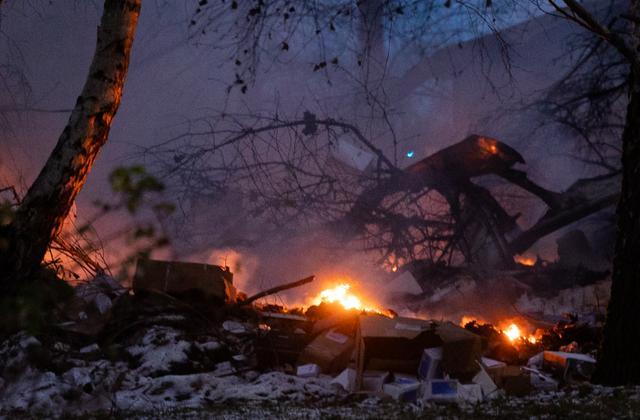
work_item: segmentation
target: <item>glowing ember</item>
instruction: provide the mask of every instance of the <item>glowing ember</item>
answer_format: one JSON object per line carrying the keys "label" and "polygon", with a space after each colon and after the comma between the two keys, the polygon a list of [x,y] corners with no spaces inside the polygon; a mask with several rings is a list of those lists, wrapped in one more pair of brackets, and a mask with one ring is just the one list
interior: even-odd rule
{"label": "glowing ember", "polygon": [[515,255],[515,261],[523,265],[528,266],[533,266],[536,264],[537,258],[535,257],[529,257],[521,255],[517,255],[516,257]]}
{"label": "glowing ember", "polygon": [[368,305],[365,305],[359,297],[350,292],[351,285],[344,283],[331,288],[323,290],[314,300],[314,304],[318,305],[323,302],[330,303],[338,303],[348,310],[354,309],[357,310],[384,314],[384,311]]}

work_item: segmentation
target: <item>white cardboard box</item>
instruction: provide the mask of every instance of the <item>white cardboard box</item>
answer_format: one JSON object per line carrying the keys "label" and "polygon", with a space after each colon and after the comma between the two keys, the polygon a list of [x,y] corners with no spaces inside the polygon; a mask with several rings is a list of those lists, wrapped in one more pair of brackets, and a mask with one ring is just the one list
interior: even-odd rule
{"label": "white cardboard box", "polygon": [[383,371],[364,371],[362,381],[362,391],[372,391],[379,392],[383,391],[383,386],[388,380],[390,376],[389,372]]}
{"label": "white cardboard box", "polygon": [[479,363],[480,367],[480,371],[473,377],[472,382],[480,386],[482,391],[482,397],[488,397],[499,389],[494,382],[481,363]]}
{"label": "white cardboard box", "polygon": [[433,379],[426,381],[424,391],[423,398],[427,400],[446,402],[456,402],[459,398],[459,389],[460,385],[457,380],[445,379]]}
{"label": "white cardboard box", "polygon": [[429,348],[425,349],[421,358],[418,369],[418,377],[422,380],[428,380],[437,378],[441,376],[440,369],[440,365],[442,358],[442,347],[437,347],[433,348]]}
{"label": "white cardboard box", "polygon": [[345,391],[352,392],[355,390],[355,383],[356,373],[355,369],[347,368],[344,370],[330,382],[330,385],[336,385],[342,387]]}
{"label": "white cardboard box", "polygon": [[496,360],[485,357],[481,357],[481,363],[485,368],[490,369],[495,369],[499,368],[506,367],[506,363]]}
{"label": "white cardboard box", "polygon": [[421,383],[417,380],[412,382],[402,379],[397,379],[393,382],[389,383],[383,385],[383,392],[398,401],[413,402],[417,400],[421,385]]}
{"label": "white cardboard box", "polygon": [[316,377],[318,376],[320,372],[320,368],[317,364],[311,363],[310,364],[306,364],[298,366],[296,374],[300,377]]}
{"label": "white cardboard box", "polygon": [[536,369],[524,367],[522,368],[530,373],[530,378],[531,384],[535,389],[547,391],[556,391],[558,388],[559,382],[549,376],[544,374]]}

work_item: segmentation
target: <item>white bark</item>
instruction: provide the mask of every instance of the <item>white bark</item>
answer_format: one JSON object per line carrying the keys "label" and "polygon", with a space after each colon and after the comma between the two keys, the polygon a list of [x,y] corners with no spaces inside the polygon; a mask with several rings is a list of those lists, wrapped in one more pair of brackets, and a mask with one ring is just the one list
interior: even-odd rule
{"label": "white bark", "polygon": [[22,266],[29,267],[40,262],[50,241],[57,235],[65,218],[84,184],[98,153],[107,140],[111,125],[120,103],[142,0],[106,0],[100,24],[98,28],[96,49],[87,79],[66,126],[56,146],[39,175],[30,188],[18,211],[13,225],[16,236],[16,251]]}

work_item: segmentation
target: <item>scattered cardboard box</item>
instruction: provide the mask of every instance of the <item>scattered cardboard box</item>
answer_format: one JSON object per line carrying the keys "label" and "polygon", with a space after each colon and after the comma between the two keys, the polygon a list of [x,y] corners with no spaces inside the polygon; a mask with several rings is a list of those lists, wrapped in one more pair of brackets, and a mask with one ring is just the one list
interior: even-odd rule
{"label": "scattered cardboard box", "polygon": [[320,373],[320,368],[317,364],[311,363],[310,364],[306,364],[298,366],[297,368],[296,375],[299,377],[317,377]]}
{"label": "scattered cardboard box", "polygon": [[360,315],[358,322],[358,327],[356,337],[356,390],[361,390],[363,383],[363,371],[368,370],[382,370],[403,373],[417,373],[418,364],[424,348],[433,347],[441,344],[441,340],[435,335],[435,324],[424,320],[400,317],[390,318],[379,315]]}
{"label": "scattered cardboard box", "polygon": [[532,368],[523,367],[523,369],[529,372],[530,376],[530,380],[532,387],[538,390],[547,391],[556,391],[559,385],[558,381],[547,375],[541,372],[536,369]]}
{"label": "scattered cardboard box", "polygon": [[330,382],[330,386],[331,385],[342,387],[346,391],[351,392],[355,392],[355,383],[356,373],[355,369],[351,368],[346,368],[337,376]]}
{"label": "scattered cardboard box", "polygon": [[356,370],[353,368],[346,368],[329,383],[333,385],[337,385],[350,392],[360,391],[375,392],[379,392],[383,391],[383,386],[389,381],[391,376],[389,372],[383,371],[364,371],[362,377],[362,384],[360,388],[356,390]]}
{"label": "scattered cardboard box", "polygon": [[148,291],[158,291],[173,295],[178,295],[195,292],[209,298],[213,297],[225,302],[236,302],[236,291],[232,284],[233,275],[228,269],[219,266],[204,264],[181,262],[162,261],[147,259],[138,260],[133,282],[133,292]]}
{"label": "scattered cardboard box", "polygon": [[555,351],[544,351],[543,360],[543,369],[553,372],[556,377],[563,381],[569,382],[574,381],[588,381],[595,369],[596,360],[591,356],[584,354]]}
{"label": "scattered cardboard box", "polygon": [[496,360],[484,357],[482,357],[480,361],[481,365],[487,373],[490,376],[494,383],[500,382],[503,371],[506,368],[507,364],[503,362]]}
{"label": "scattered cardboard box", "polygon": [[460,383],[454,379],[434,379],[426,382],[424,389],[423,397],[425,400],[429,400],[437,402],[456,402],[459,398],[459,389]]}
{"label": "scattered cardboard box", "polygon": [[436,332],[442,341],[443,355],[441,363],[442,371],[450,375],[459,379],[469,379],[474,376],[478,369],[477,360],[481,357],[482,347],[481,338],[477,335],[461,327],[450,322],[440,322],[437,327]]}
{"label": "scattered cardboard box", "polygon": [[298,359],[298,364],[305,364],[314,363],[318,365],[323,373],[334,373],[345,369],[350,360],[355,344],[353,338],[336,331],[336,329],[331,329],[319,335],[310,343],[303,350]]}
{"label": "scattered cardboard box", "polygon": [[362,378],[362,385],[360,390],[364,391],[375,392],[383,392],[383,385],[388,381],[390,377],[390,373],[385,371],[364,371]]}
{"label": "scattered cardboard box", "polygon": [[411,318],[398,317],[392,318],[376,315],[360,315],[356,337],[356,389],[360,389],[362,382],[362,373],[366,370],[386,370],[394,372],[415,374],[418,370],[425,349],[442,346],[442,358],[440,364],[443,372],[461,379],[471,379],[478,371],[476,360],[480,357],[481,345],[480,337],[449,322],[437,322]]}
{"label": "scattered cardboard box", "polygon": [[354,335],[358,320],[358,314],[351,311],[340,311],[330,316],[324,317],[314,322],[311,332],[313,336],[329,329],[339,327],[339,330],[348,335]]}
{"label": "scattered cardboard box", "polygon": [[507,366],[507,364],[501,361],[496,360],[485,357],[482,357],[481,360],[482,366],[487,370],[501,369]]}
{"label": "scattered cardboard box", "polygon": [[482,364],[479,362],[480,370],[472,379],[472,382],[480,387],[481,391],[481,396],[484,398],[490,398],[499,389],[493,380],[484,368]]}
{"label": "scattered cardboard box", "polygon": [[496,385],[504,390],[508,395],[521,396],[528,395],[532,389],[531,381],[529,373],[525,371],[518,366],[506,366],[502,371],[500,376],[497,378]]}
{"label": "scattered cardboard box", "polygon": [[392,379],[395,381],[399,381],[407,383],[414,382],[420,382],[420,380],[414,375],[398,373],[394,373]]}
{"label": "scattered cardboard box", "polygon": [[428,380],[442,377],[441,367],[440,365],[442,358],[442,347],[427,348],[424,351],[418,367],[418,377],[422,380]]}
{"label": "scattered cardboard box", "polygon": [[540,352],[528,359],[527,365],[528,367],[537,369],[541,369],[543,364],[544,358],[544,352]]}
{"label": "scattered cardboard box", "polygon": [[394,380],[391,382],[383,385],[383,392],[398,401],[409,402],[416,402],[420,393],[421,383],[417,378],[406,375],[394,375]]}

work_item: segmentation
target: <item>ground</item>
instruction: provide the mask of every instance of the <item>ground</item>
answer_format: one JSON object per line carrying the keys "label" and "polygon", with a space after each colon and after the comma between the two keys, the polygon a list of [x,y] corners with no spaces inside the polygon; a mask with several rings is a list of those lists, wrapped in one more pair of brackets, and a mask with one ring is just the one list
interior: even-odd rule
{"label": "ground", "polygon": [[[640,418],[640,388],[607,388],[592,386],[584,386],[575,389],[520,398],[506,397],[475,405],[457,405],[411,404],[392,401],[384,401],[375,397],[352,396],[340,401],[321,400],[309,401],[289,401],[286,397],[281,400],[255,401],[236,400],[213,404],[199,408],[164,408],[160,406],[155,409],[139,411],[116,410],[75,416],[66,414],[65,418],[90,419],[122,418],[145,419],[159,418],[170,419],[203,419],[208,418],[231,419],[261,418],[278,419],[380,419],[420,419],[445,418],[476,419],[480,418],[503,419],[525,418],[544,419],[570,418],[581,419]],[[38,414],[13,411],[5,414],[1,418],[43,418]]]}

